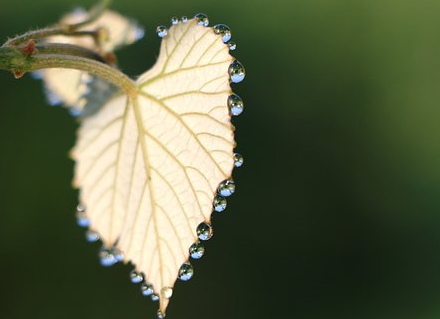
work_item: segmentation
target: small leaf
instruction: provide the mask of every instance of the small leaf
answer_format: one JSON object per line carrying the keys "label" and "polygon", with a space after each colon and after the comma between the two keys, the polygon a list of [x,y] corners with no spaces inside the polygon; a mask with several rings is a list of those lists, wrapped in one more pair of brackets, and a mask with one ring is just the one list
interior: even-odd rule
{"label": "small leaf", "polygon": [[171,26],[163,40],[157,63],[137,81],[139,91],[136,97],[118,96],[110,101],[94,115],[84,120],[78,134],[78,140],[72,154],[76,162],[75,179],[74,184],[80,188],[80,202],[86,206],[91,230],[98,232],[106,250],[114,248],[123,253],[125,260],[134,264],[136,272],[144,274],[147,283],[152,285],[155,295],[160,296],[160,312],[164,315],[176,280],[180,273],[183,279],[189,279],[192,275],[192,268],[188,262],[190,253],[195,254],[193,243],[198,242],[197,229],[201,223],[210,224],[211,215],[219,184],[225,180],[230,179],[234,165],[234,136],[228,104],[228,98],[231,94],[229,67],[234,60],[229,53],[229,47],[214,30],[197,24],[197,19]]}
{"label": "small leaf", "polygon": [[[45,85],[49,101],[53,105],[62,104],[70,109],[72,115],[76,115],[87,116],[94,113],[101,106],[115,93],[116,89],[113,85],[103,80],[90,75],[88,73],[76,70],[64,69],[46,69],[38,72]],[[102,35],[99,47],[91,36],[80,36],[76,37],[68,36],[54,36],[50,37],[45,41],[53,43],[64,43],[77,45],[94,51],[98,53],[105,52],[112,52],[120,47],[131,44],[139,39],[143,36],[143,31],[135,21],[126,18],[118,13],[107,10],[94,22],[86,26],[79,29],[79,31],[95,31],[100,30]],[[60,22],[61,25],[78,23],[86,19],[88,13],[82,9],[78,9],[73,12],[65,16]]]}
{"label": "small leaf", "polygon": [[[97,51],[102,50],[108,52],[112,52],[119,48],[133,43],[143,37],[144,33],[143,29],[138,24],[135,20],[129,19],[114,11],[106,10],[96,21],[86,26],[79,29],[79,31],[91,31],[101,29],[105,31],[106,36],[99,48],[91,37],[84,36],[78,37],[54,36],[50,38],[50,42],[75,44],[84,47]],[[88,12],[81,8],[79,8],[63,17],[60,22],[61,25],[79,23],[87,18]]]}

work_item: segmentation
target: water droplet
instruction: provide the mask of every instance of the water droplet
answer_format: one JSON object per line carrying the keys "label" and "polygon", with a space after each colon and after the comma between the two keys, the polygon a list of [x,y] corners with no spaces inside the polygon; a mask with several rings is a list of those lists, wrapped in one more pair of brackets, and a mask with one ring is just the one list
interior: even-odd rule
{"label": "water droplet", "polygon": [[77,213],[76,218],[77,218],[77,222],[78,226],[85,228],[89,227],[90,225],[90,221],[85,214],[86,213]]}
{"label": "water droplet", "polygon": [[113,253],[111,249],[102,248],[99,253],[100,262],[102,266],[107,267],[113,266],[114,265],[118,262]]}
{"label": "water droplet", "polygon": [[36,80],[42,80],[44,75],[44,72],[40,70],[36,70],[38,71],[33,71],[31,74],[32,78]]}
{"label": "water droplet", "polygon": [[200,243],[195,243],[190,246],[189,251],[190,254],[193,259],[200,259],[204,254],[204,250],[205,252],[204,246]]}
{"label": "water droplet", "polygon": [[134,31],[134,36],[132,41],[129,42],[135,42],[141,39],[145,36],[145,31],[142,27],[138,26],[137,26]]}
{"label": "water droplet", "polygon": [[233,94],[229,96],[228,101],[228,105],[230,109],[231,115],[236,116],[240,115],[243,111],[244,107],[244,104],[242,100],[238,95],[234,94]]}
{"label": "water droplet", "polygon": [[97,232],[93,231],[87,231],[86,234],[86,238],[87,242],[93,243],[91,242],[97,242],[100,238],[99,234]]}
{"label": "water droplet", "polygon": [[81,227],[82,227],[86,228],[90,226],[90,221],[87,216],[86,213],[86,206],[82,204],[79,204],[76,209],[76,214],[77,224]]}
{"label": "water droplet", "polygon": [[163,287],[161,290],[161,296],[166,299],[170,299],[172,297],[173,293],[173,289],[170,287]]}
{"label": "water droplet", "polygon": [[158,301],[160,299],[158,295],[156,294],[152,294],[151,296],[151,300],[154,301]]}
{"label": "water droplet", "polygon": [[[77,106],[73,106],[72,108],[68,110],[70,116],[75,117],[80,117],[82,113],[82,110],[80,109],[73,108]],[[82,106],[78,106],[76,107],[80,107]]]}
{"label": "water droplet", "polygon": [[172,25],[177,25],[179,23],[179,19],[176,17],[172,17],[171,20]]}
{"label": "water droplet", "polygon": [[232,195],[235,191],[235,185],[234,181],[230,180],[229,180],[222,182],[219,186],[218,191],[220,195],[227,197]]}
{"label": "water droplet", "polygon": [[220,196],[216,196],[214,200],[213,207],[214,205],[214,210],[218,212],[221,212],[225,210],[227,206],[227,201],[224,197]]}
{"label": "water droplet", "polygon": [[236,168],[237,166],[237,168],[242,166],[244,162],[244,159],[242,155],[238,153],[234,153],[234,164]]}
{"label": "water droplet", "polygon": [[213,27],[215,33],[221,35],[224,43],[228,42],[231,38],[232,37],[230,28],[227,25],[223,24],[219,24]]}
{"label": "water droplet", "polygon": [[63,104],[63,101],[61,97],[46,86],[44,89],[46,96],[47,102],[52,106],[58,106]]}
{"label": "water droplet", "polygon": [[141,292],[143,296],[149,296],[153,295],[154,292],[153,287],[152,285],[144,283],[141,287]]}
{"label": "water droplet", "polygon": [[184,24],[188,22],[188,18],[186,16],[182,16],[181,21],[183,22],[181,23],[185,23]]}
{"label": "water droplet", "polygon": [[192,277],[194,273],[194,271],[192,265],[189,263],[184,263],[179,270],[179,279],[183,281],[189,281]]}
{"label": "water droplet", "polygon": [[237,46],[237,45],[236,43],[231,41],[231,42],[228,43],[229,49],[232,51],[236,50]]}
{"label": "water droplet", "polygon": [[124,253],[118,249],[116,248],[114,248],[113,251],[113,253],[117,262],[122,262],[124,259]]}
{"label": "water droplet", "polygon": [[158,26],[156,30],[157,35],[162,38],[166,36],[168,33],[168,29],[164,26]]}
{"label": "water droplet", "polygon": [[83,16],[88,14],[87,13],[85,9],[81,7],[75,7],[71,13],[69,15],[73,18],[71,19],[77,19],[81,20],[85,17]]}
{"label": "water droplet", "polygon": [[209,24],[209,20],[207,15],[202,13],[199,13],[194,16],[194,18],[199,22],[196,24],[201,25],[207,27]]}
{"label": "water droplet", "polygon": [[141,283],[144,279],[144,278],[143,274],[138,272],[135,269],[130,272],[130,279],[132,283],[136,284]]}
{"label": "water droplet", "polygon": [[167,316],[166,315],[162,313],[163,312],[159,309],[157,312],[157,315],[159,319],[163,319]]}
{"label": "water droplet", "polygon": [[204,222],[200,224],[199,224],[196,231],[199,239],[205,241],[210,239],[213,235],[213,231],[212,226]]}
{"label": "water droplet", "polygon": [[229,67],[229,74],[232,82],[235,83],[239,83],[243,81],[245,77],[245,70],[244,66],[238,61],[236,59]]}

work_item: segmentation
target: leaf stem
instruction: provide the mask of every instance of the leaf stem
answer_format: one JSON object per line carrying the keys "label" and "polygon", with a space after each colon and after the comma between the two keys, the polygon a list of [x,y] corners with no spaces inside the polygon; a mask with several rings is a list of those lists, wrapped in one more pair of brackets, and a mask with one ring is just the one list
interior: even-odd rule
{"label": "leaf stem", "polygon": [[63,55],[63,54],[76,56],[85,58],[105,63],[107,62],[105,58],[96,52],[87,48],[75,45],[60,43],[40,43],[35,46],[39,54],[52,54]]}
{"label": "leaf stem", "polygon": [[66,55],[48,54],[42,54],[30,57],[32,61],[27,71],[31,71],[48,68],[61,68],[81,70],[103,78],[119,87],[130,96],[134,96],[137,92],[137,87],[133,80],[119,70],[101,62],[82,57]]}
{"label": "leaf stem", "polygon": [[117,69],[106,64],[84,56],[82,51],[80,54],[73,55],[74,51],[70,51],[70,54],[66,54],[69,48],[65,47],[57,52],[56,47],[48,47],[47,51],[51,51],[56,54],[48,54],[36,53],[32,55],[25,55],[19,48],[11,47],[0,47],[0,68],[12,72],[18,77],[27,72],[48,68],[59,68],[74,69],[84,71],[100,77],[116,85],[128,95],[133,97],[137,92],[137,86],[133,80]]}
{"label": "leaf stem", "polygon": [[31,31],[21,35],[9,40],[2,45],[5,46],[12,46],[19,45],[26,42],[30,40],[36,40],[53,36],[57,35],[74,36],[90,36],[96,39],[97,37],[98,31],[71,31],[64,28],[55,27],[53,28],[47,28]]}
{"label": "leaf stem", "polygon": [[98,19],[110,4],[112,0],[101,0],[94,8],[90,10],[88,16],[85,20],[75,24],[64,25],[36,30],[28,32],[24,34],[8,40],[2,46],[12,46],[21,44],[26,42],[30,40],[36,40],[53,36],[57,35],[72,36],[92,36],[96,41],[97,37],[98,31],[78,31],[80,28],[92,23]]}

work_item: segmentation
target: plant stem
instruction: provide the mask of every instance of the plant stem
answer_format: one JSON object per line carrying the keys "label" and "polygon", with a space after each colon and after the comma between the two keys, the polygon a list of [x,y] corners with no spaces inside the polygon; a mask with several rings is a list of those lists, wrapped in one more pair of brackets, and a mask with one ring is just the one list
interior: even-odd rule
{"label": "plant stem", "polygon": [[137,92],[137,87],[134,81],[117,69],[107,64],[106,58],[95,52],[86,48],[70,44],[52,43],[40,43],[35,46],[35,40],[56,35],[81,36],[92,36],[96,41],[99,36],[99,30],[91,31],[78,30],[82,27],[93,22],[101,16],[112,0],[101,0],[99,4],[92,9],[85,20],[76,24],[66,25],[58,27],[43,29],[29,32],[8,41],[0,48],[0,68],[12,72],[18,78],[27,72],[49,68],[58,68],[73,69],[87,72],[100,77],[114,84],[131,97],[135,96]]}
{"label": "plant stem", "polygon": [[47,28],[31,31],[24,34],[16,37],[5,42],[3,46],[12,46],[21,44],[26,42],[30,40],[36,40],[53,36],[58,35],[73,36],[77,37],[78,36],[90,36],[96,39],[98,34],[97,31],[74,31],[68,30],[64,28],[55,27],[53,28]]}
{"label": "plant stem", "polygon": [[106,59],[96,52],[80,46],[68,44],[54,43],[40,43],[35,46],[39,54],[46,54],[69,55],[86,58],[104,63],[106,63]]}
{"label": "plant stem", "polygon": [[104,63],[76,56],[49,54],[42,54],[40,55],[32,56],[30,65],[27,71],[31,71],[48,68],[59,68],[74,69],[84,71],[100,77],[114,84],[119,87],[130,96],[137,94],[137,87],[133,80],[132,80],[126,75],[120,71]]}
{"label": "plant stem", "polygon": [[83,21],[75,24],[67,25],[56,27],[46,28],[38,30],[30,31],[24,34],[11,39],[5,42],[3,46],[12,46],[21,44],[26,42],[32,39],[35,40],[57,35],[74,36],[91,36],[96,39],[97,32],[91,31],[78,31],[80,28],[92,23],[98,19],[109,5],[112,0],[101,0],[101,2],[94,7],[89,13],[88,17]]}
{"label": "plant stem", "polygon": [[12,72],[18,77],[27,72],[48,68],[59,68],[74,69],[84,71],[100,77],[112,83],[120,88],[131,97],[135,96],[137,92],[137,87],[134,81],[120,71],[104,63],[81,56],[65,54],[46,54],[36,53],[30,56],[25,54],[17,48],[11,47],[0,47],[0,68]]}

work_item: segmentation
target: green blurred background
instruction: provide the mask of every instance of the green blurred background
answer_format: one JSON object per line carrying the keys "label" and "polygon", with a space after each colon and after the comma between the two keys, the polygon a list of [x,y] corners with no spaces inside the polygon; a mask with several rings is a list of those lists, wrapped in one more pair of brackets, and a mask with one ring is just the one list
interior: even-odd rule
{"label": "green blurred background", "polygon": [[[227,210],[215,220],[216,235],[208,244],[206,257],[195,263],[196,275],[190,283],[177,283],[168,318],[240,319],[279,318],[322,319],[440,319],[440,2],[436,0],[339,0],[155,1],[115,0],[113,8],[140,21],[146,28],[146,39],[119,53],[121,67],[132,76],[138,75],[154,63],[159,44],[154,28],[169,21],[170,17],[206,12],[212,23],[225,23],[231,26],[238,48],[234,55],[247,67],[247,80],[234,88],[246,102],[245,114],[236,119],[238,149],[246,158],[245,166],[234,174],[238,189]],[[75,140],[76,123],[62,108],[47,107],[40,83],[27,76],[18,81],[3,71],[0,75],[1,106],[0,111],[0,319],[154,318],[157,305],[141,297],[137,287],[128,282],[128,265],[103,270],[97,259],[98,244],[86,244],[83,231],[76,226],[73,210],[77,194],[70,186],[73,164],[67,155]],[[0,7],[0,39],[55,22],[61,14],[79,5],[89,7],[93,0],[2,0]]]}

